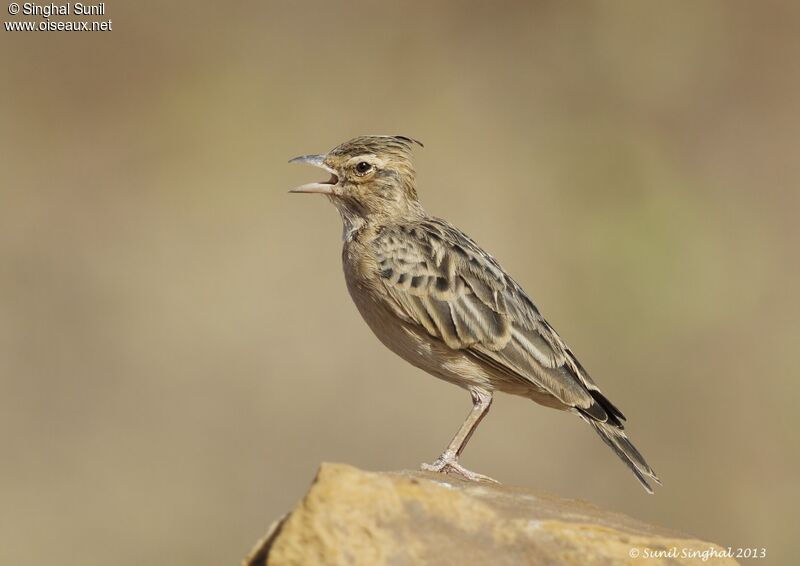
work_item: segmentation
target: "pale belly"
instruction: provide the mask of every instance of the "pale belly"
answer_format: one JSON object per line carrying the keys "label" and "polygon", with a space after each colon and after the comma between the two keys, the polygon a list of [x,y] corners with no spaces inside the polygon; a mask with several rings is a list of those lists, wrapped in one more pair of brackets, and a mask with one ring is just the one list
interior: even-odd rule
{"label": "pale belly", "polygon": [[396,314],[390,311],[390,307],[366,285],[356,281],[345,265],[345,273],[348,290],[362,317],[373,332],[386,347],[409,363],[436,377],[465,388],[489,391],[500,390],[508,393],[530,397],[530,390],[498,375],[462,350],[455,350],[447,346],[443,341],[428,334],[424,328],[411,322],[405,322]]}

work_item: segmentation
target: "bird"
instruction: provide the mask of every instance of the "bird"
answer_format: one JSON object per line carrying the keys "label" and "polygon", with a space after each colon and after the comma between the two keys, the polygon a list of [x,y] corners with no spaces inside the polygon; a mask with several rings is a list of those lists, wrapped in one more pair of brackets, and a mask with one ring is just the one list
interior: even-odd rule
{"label": "bird", "polygon": [[632,472],[648,493],[654,493],[648,479],[661,485],[659,478],[624,432],[625,416],[601,391],[573,353],[522,288],[489,253],[451,223],[428,214],[419,202],[413,158],[414,148],[423,144],[412,138],[398,135],[368,135],[353,138],[322,154],[301,155],[288,162],[314,165],[331,175],[326,181],[304,184],[288,192],[325,195],[337,209],[342,219],[342,262],[347,289],[360,314],[378,339],[390,350],[420,370],[468,390],[472,401],[471,411],[445,450],[433,463],[421,465],[422,470],[457,475],[469,481],[496,481],[491,478],[464,468],[458,461],[476,428],[489,411],[495,391],[526,397],[544,406],[573,413],[590,425]]}

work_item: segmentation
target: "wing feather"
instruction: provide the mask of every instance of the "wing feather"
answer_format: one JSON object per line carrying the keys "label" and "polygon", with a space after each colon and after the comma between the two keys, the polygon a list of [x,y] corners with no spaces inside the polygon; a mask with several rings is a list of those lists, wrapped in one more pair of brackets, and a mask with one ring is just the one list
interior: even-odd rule
{"label": "wing feather", "polygon": [[412,225],[386,227],[373,243],[380,271],[380,277],[388,294],[406,317],[424,328],[430,335],[443,341],[450,348],[463,350],[513,381],[556,397],[563,404],[577,409],[592,419],[621,427],[622,414],[601,395],[593,381],[555,331],[543,318],[534,304],[515,281],[503,272],[498,263],[468,237],[444,221],[428,218]]}

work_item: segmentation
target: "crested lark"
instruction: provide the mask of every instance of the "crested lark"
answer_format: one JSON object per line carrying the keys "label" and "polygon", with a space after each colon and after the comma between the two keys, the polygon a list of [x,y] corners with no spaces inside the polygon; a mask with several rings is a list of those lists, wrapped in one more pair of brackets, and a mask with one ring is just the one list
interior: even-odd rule
{"label": "crested lark", "polygon": [[648,492],[653,493],[647,478],[661,484],[655,473],[623,432],[623,414],[605,397],[566,344],[544,318],[522,288],[501,268],[497,261],[457,228],[428,214],[418,202],[411,153],[414,140],[401,136],[361,136],[342,144],[323,155],[304,155],[290,161],[318,166],[331,174],[328,181],[303,185],[290,192],[325,194],[338,210],[343,222],[343,264],[347,287],[362,317],[385,346],[413,365],[437,377],[469,390],[474,407],[446,450],[432,463],[421,466],[425,470],[456,473],[470,480],[491,480],[462,467],[457,461],[472,434],[489,409],[495,390],[522,396],[549,407],[569,411],[586,421],[625,463]]}

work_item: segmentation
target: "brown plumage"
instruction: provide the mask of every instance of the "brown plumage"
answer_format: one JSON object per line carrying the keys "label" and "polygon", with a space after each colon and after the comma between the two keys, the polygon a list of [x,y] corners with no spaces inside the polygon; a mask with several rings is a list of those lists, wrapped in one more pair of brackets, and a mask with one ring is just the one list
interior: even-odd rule
{"label": "brown plumage", "polygon": [[586,421],[629,467],[648,492],[653,492],[646,478],[661,482],[623,432],[624,415],[604,396],[571,351],[516,282],[504,272],[496,260],[462,232],[445,221],[428,215],[418,201],[411,153],[415,140],[401,136],[362,136],[346,142],[324,155],[307,155],[291,160],[315,165],[332,173],[329,181],[304,185],[291,192],[325,193],[340,212],[343,222],[343,264],[348,290],[367,324],[387,347],[413,365],[433,375],[467,389],[473,398],[473,410],[446,450],[433,464],[423,464],[425,470],[457,473],[471,480],[491,479],[463,468],[457,461],[472,433],[488,410],[495,390],[523,396],[549,407],[571,411]]}

